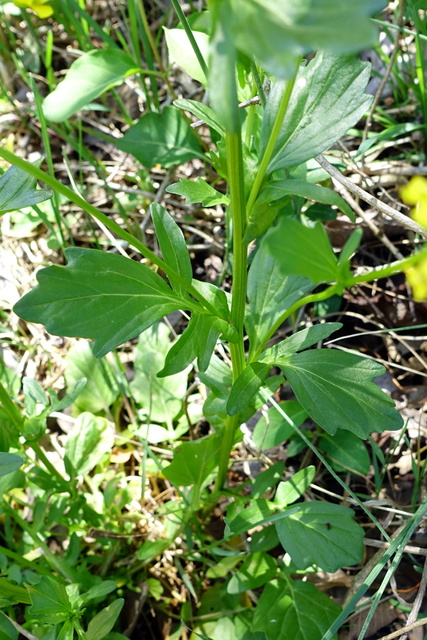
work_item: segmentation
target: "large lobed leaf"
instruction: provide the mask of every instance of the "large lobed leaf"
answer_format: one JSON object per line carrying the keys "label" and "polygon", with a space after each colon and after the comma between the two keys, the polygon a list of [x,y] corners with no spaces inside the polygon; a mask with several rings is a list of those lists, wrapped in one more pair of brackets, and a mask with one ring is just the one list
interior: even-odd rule
{"label": "large lobed leaf", "polygon": [[402,418],[395,408],[394,401],[371,380],[383,374],[384,366],[354,354],[328,349],[317,349],[294,354],[287,358],[277,359],[274,363],[282,368],[298,400],[313,420],[332,436],[339,429],[347,429],[361,438],[367,438],[371,432],[399,429],[403,424]]}
{"label": "large lobed leaf", "polygon": [[53,265],[40,271],[37,276],[39,285],[18,301],[14,308],[17,315],[30,322],[42,323],[51,334],[64,336],[89,338],[94,340],[94,354],[99,357],[142,332],[165,315],[181,307],[182,302],[161,277],[145,266],[129,259],[101,251],[72,247],[65,251],[68,262],[66,267]]}
{"label": "large lobed leaf", "polygon": [[94,50],[84,54],[75,61],[69,69],[64,80],[45,99],[43,103],[43,111],[46,118],[54,122],[62,122],[78,111],[87,104],[98,97],[109,88],[122,83],[127,76],[139,70],[132,59],[119,49],[106,49],[104,50]]}
{"label": "large lobed leaf", "polygon": [[[297,77],[288,108],[268,168],[268,173],[300,164],[314,157],[325,150],[344,135],[350,127],[357,123],[370,106],[373,98],[364,93],[370,74],[370,65],[354,57],[346,57],[319,52],[306,67],[301,67]],[[285,88],[284,81],[277,81],[271,90],[264,116],[261,134],[261,153],[263,153],[268,143]]]}

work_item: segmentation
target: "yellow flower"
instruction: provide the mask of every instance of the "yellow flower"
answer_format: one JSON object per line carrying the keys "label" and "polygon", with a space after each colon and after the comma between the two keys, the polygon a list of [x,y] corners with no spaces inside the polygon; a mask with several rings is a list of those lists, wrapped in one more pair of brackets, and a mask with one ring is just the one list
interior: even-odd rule
{"label": "yellow flower", "polygon": [[44,19],[50,17],[53,13],[53,8],[47,4],[49,0],[13,0],[14,4],[20,7],[28,8],[32,10],[37,14],[39,18]]}
{"label": "yellow flower", "polygon": [[[414,220],[423,226],[427,228],[427,180],[419,175],[410,180],[408,184],[400,190],[400,194],[404,202],[410,205],[415,205],[411,211],[411,215]],[[420,258],[419,262],[405,270],[407,281],[413,292],[413,296],[415,301],[421,302],[427,299],[427,256]]]}
{"label": "yellow flower", "polygon": [[414,266],[408,268],[405,272],[408,283],[412,289],[414,300],[418,302],[422,302],[427,299],[427,256]]}
{"label": "yellow flower", "polygon": [[411,215],[414,220],[423,226],[427,228],[427,180],[421,176],[413,177],[410,182],[400,190],[400,194],[404,202],[411,205],[415,205],[411,212]]}

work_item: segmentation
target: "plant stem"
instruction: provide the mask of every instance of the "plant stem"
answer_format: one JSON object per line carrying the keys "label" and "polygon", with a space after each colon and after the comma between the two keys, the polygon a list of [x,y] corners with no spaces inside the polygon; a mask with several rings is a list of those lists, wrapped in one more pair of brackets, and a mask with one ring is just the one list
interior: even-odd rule
{"label": "plant stem", "polygon": [[247,215],[249,216],[260,190],[268,168],[268,165],[272,156],[276,142],[280,132],[289,104],[299,67],[300,63],[299,57],[294,74],[289,80],[286,85],[266,147],[260,163],[259,169],[253,185],[251,191],[247,204]]}
{"label": "plant stem", "polygon": [[[62,194],[72,202],[105,225],[111,231],[127,242],[136,249],[146,258],[165,272],[168,277],[174,279],[208,311],[216,317],[218,317],[218,313],[214,306],[207,301],[198,291],[179,274],[147,247],[128,232],[124,230],[116,223],[69,188],[47,173],[21,158],[3,148],[0,148],[0,157],[23,170],[42,182],[57,192]],[[193,302],[189,299],[186,303],[189,309],[192,309]]]}
{"label": "plant stem", "polygon": [[[244,180],[241,133],[240,129],[235,133],[226,133],[226,142],[228,173],[230,192],[233,241],[233,273],[231,319],[239,337],[238,342],[234,344],[230,343],[230,350],[233,374],[233,381],[235,381],[245,367],[244,339],[244,318],[247,282],[247,244],[243,242],[246,219],[246,213],[244,189]],[[230,456],[236,430],[239,425],[239,416],[228,417],[225,424],[220,456],[218,473],[215,485],[215,490],[220,490],[225,482]]]}
{"label": "plant stem", "polygon": [[242,147],[241,135],[240,130],[236,133],[226,133],[226,145],[231,208],[233,243],[233,274],[232,295],[231,316],[232,322],[239,336],[238,342],[230,345],[233,367],[233,379],[239,376],[245,365],[244,345],[243,343],[244,333],[243,329],[246,297],[247,275],[247,244],[243,242],[243,238],[246,221],[246,213],[244,189]]}

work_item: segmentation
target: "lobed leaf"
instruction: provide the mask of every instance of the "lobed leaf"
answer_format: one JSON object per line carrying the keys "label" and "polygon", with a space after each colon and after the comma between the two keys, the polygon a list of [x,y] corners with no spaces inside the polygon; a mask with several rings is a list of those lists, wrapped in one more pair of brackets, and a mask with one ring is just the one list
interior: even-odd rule
{"label": "lobed leaf", "polygon": [[395,408],[394,401],[371,380],[383,374],[384,366],[354,354],[328,349],[317,349],[295,354],[286,359],[277,359],[276,364],[282,368],[298,400],[313,420],[327,432],[332,435],[339,429],[347,429],[363,439],[367,438],[371,432],[400,429],[403,424],[403,419]]}
{"label": "lobed leaf", "polygon": [[142,332],[163,316],[182,307],[184,303],[169,287],[161,277],[143,265],[129,259],[102,251],[72,247],[64,251],[69,264],[65,267],[54,265],[39,271],[37,275],[39,285],[18,301],[14,308],[15,313],[27,321],[44,324],[49,332],[56,335],[94,339],[94,354],[99,357]]}
{"label": "lobed leaf", "polygon": [[295,564],[301,570],[308,569],[312,564],[328,572],[333,572],[346,565],[353,565],[359,563],[363,556],[363,545],[364,531],[354,520],[354,511],[341,505],[320,501],[298,503],[298,510],[275,524],[280,542]]}
{"label": "lobed leaf", "polygon": [[303,350],[323,340],[342,327],[342,322],[330,323],[326,322],[311,326],[298,331],[279,343],[268,349],[263,352],[261,360],[266,361],[273,362],[278,358]]}
{"label": "lobed leaf", "polygon": [[[278,170],[298,165],[314,157],[325,150],[345,134],[367,111],[372,101],[372,97],[364,93],[370,74],[370,65],[354,57],[345,57],[319,51],[314,59],[305,67],[301,67],[297,77],[288,108],[267,171],[272,173]],[[273,86],[266,105],[261,133],[260,148],[261,157],[267,146],[285,88],[284,81],[277,81]]]}

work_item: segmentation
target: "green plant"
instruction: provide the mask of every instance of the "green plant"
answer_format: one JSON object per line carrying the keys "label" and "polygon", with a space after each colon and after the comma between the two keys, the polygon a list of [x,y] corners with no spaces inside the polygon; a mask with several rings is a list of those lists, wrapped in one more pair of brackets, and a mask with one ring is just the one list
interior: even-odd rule
{"label": "green plant", "polygon": [[[188,537],[189,557],[205,563],[198,513],[208,514],[218,501],[232,497],[228,505],[222,543],[208,542],[220,559],[205,571],[209,579],[232,576],[204,593],[197,617],[183,604],[181,615],[185,622],[195,623],[197,635],[217,638],[226,630],[233,639],[331,638],[337,630],[339,607],[309,583],[294,576],[317,568],[332,572],[361,560],[363,531],[343,505],[319,501],[298,502],[313,482],[315,467],[303,468],[290,479],[283,481],[284,465],[281,462],[260,473],[249,495],[224,487],[233,447],[243,437],[238,428],[270,399],[270,427],[259,427],[254,437],[260,449],[266,437],[276,444],[296,433],[307,446],[314,446],[298,427],[308,415],[324,432],[324,448],[334,458],[344,439],[347,448],[355,438],[366,439],[370,433],[397,429],[403,425],[392,400],[373,383],[384,367],[355,355],[330,349],[309,349],[341,327],[339,323],[316,323],[269,347],[276,331],[302,307],[341,295],[345,288],[399,273],[420,261],[422,252],[358,275],[350,267],[362,235],[358,229],[350,237],[337,258],[322,223],[304,202],[317,202],[352,215],[351,209],[336,192],[318,184],[308,163],[343,136],[364,115],[372,99],[364,93],[370,69],[353,55],[376,37],[369,16],[384,5],[372,0],[344,7],[341,1],[317,0],[296,8],[272,0],[227,0],[209,2],[209,38],[183,20],[183,33],[167,33],[174,60],[209,87],[210,106],[182,98],[161,113],[148,112],[116,144],[147,167],[158,163],[168,167],[201,156],[228,184],[225,196],[203,180],[182,180],[168,189],[194,203],[227,205],[231,229],[232,293],[193,279],[192,264],[181,229],[165,209],[157,203],[150,208],[162,258],[52,176],[1,148],[0,156],[66,197],[139,251],[146,264],[98,250],[72,247],[65,250],[67,266],[49,266],[38,273],[38,286],[16,303],[15,312],[28,322],[42,322],[51,333],[94,340],[93,354],[100,358],[140,333],[140,364],[132,387],[133,400],[143,406],[150,429],[137,430],[137,436],[149,451],[150,443],[175,440],[185,432],[180,396],[185,388],[187,368],[196,361],[200,379],[210,389],[202,411],[211,426],[209,436],[183,442],[174,451],[173,461],[165,467],[151,450],[151,458],[168,481],[179,488],[181,502],[171,506],[171,523],[164,540],[149,541],[141,547],[135,572],[184,533]],[[90,580],[89,572],[77,575],[69,567],[47,555],[58,576],[54,589],[49,578],[16,593],[9,581],[5,587],[12,602],[32,603],[30,614],[48,615],[44,638],[102,638],[96,630],[97,618],[89,622],[86,632],[81,625],[82,608],[94,587],[95,597],[108,595],[109,586],[90,586],[86,594],[78,595],[77,586]],[[44,114],[51,121],[62,122],[110,87],[139,70],[126,53],[107,48],[83,54],[43,104]],[[101,460],[108,429],[96,410],[108,409],[117,399],[112,374],[99,374],[107,382],[100,406],[87,407],[87,397],[80,396],[84,414],[66,444],[65,480],[46,459],[42,460],[59,485],[52,490],[78,501],[72,480],[84,475],[95,495],[100,487],[88,475]],[[41,422],[49,412],[13,418],[17,407],[10,400],[7,404],[14,439],[4,446],[6,455],[16,456],[20,437],[42,457],[38,442]],[[185,331],[169,349],[163,317],[179,309],[192,313]],[[212,145],[206,151],[180,110],[192,113],[210,128]],[[275,405],[271,398],[279,387],[288,383],[296,396],[296,403]],[[264,587],[255,607],[242,606],[242,593]],[[119,598],[98,614],[114,624],[120,609]],[[234,550],[230,541],[257,527],[245,549]],[[229,353],[231,366],[213,352],[219,339]],[[269,553],[280,542],[287,553],[280,565]],[[423,506],[401,535],[407,540],[426,507]],[[46,600],[53,589],[58,599],[53,610],[46,612]],[[16,457],[4,459],[5,471],[19,462]],[[238,104],[258,95],[245,112]],[[22,187],[22,172],[12,181],[18,191]],[[264,94],[264,80],[273,80],[268,97]],[[166,379],[173,379],[178,392],[171,394]],[[369,579],[354,597],[352,607],[367,587]],[[395,542],[381,564],[380,569],[397,548]],[[302,60],[317,49],[315,57],[308,63]],[[275,497],[264,497],[277,484]],[[208,40],[208,60],[201,51]],[[167,281],[156,272],[156,267],[166,273]],[[90,88],[79,81],[84,73]],[[269,376],[275,366],[283,373]],[[341,481],[321,454],[325,465]],[[19,521],[29,535],[36,535]]]}

